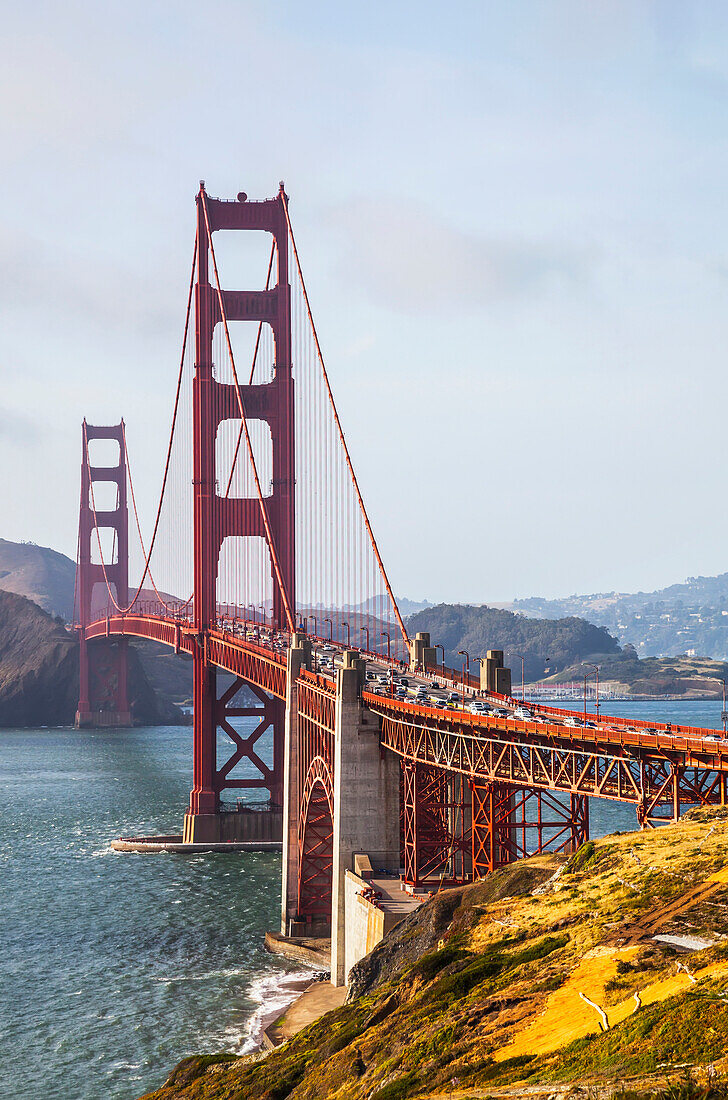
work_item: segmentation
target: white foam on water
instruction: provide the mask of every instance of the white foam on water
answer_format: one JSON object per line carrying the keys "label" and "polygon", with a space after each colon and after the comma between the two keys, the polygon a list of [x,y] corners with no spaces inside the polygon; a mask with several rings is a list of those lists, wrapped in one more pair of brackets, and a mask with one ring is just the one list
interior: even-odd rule
{"label": "white foam on water", "polygon": [[245,1033],[238,1036],[242,1043],[240,1053],[245,1054],[252,1053],[260,1048],[264,1029],[299,997],[305,985],[313,981],[316,971],[303,970],[293,972],[271,974],[255,979],[247,992],[248,998],[258,1005],[248,1021]]}
{"label": "white foam on water", "polygon": [[213,979],[234,977],[249,973],[249,967],[232,967],[230,968],[220,969],[208,971],[200,974],[186,974],[175,976],[154,977],[152,980],[162,984],[168,984],[181,982],[202,981]]}

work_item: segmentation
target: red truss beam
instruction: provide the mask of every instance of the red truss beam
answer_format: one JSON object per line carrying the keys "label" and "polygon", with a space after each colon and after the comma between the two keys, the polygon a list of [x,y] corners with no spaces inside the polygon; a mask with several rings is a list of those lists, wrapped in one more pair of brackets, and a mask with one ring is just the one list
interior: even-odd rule
{"label": "red truss beam", "polygon": [[312,775],[303,793],[298,838],[298,918],[310,924],[316,922],[330,924],[333,862],[333,809],[332,800],[323,780]]}
{"label": "red truss beam", "polygon": [[710,757],[700,766],[697,752],[665,754],[613,745],[571,746],[568,742],[557,744],[544,737],[543,743],[521,739],[506,731],[478,726],[453,715],[443,720],[441,713],[395,703],[367,694],[366,703],[381,716],[383,746],[410,761],[437,767],[481,780],[496,781],[516,786],[603,798],[635,804],[639,819],[647,825],[678,817],[681,805],[726,803],[726,757]]}
{"label": "red truss beam", "polygon": [[479,877],[505,864],[524,857],[546,851],[572,853],[589,838],[588,796],[572,795],[562,800],[547,792],[515,787],[494,782],[482,784],[472,780],[473,862],[473,877]]}
{"label": "red truss beam", "polygon": [[467,881],[471,874],[467,855],[469,844],[469,820],[466,806],[465,785],[460,776],[449,775],[441,770],[407,762],[403,762],[403,840],[405,880],[415,886],[437,877],[450,883]]}
{"label": "red truss beam", "polygon": [[[235,746],[233,753],[217,770],[217,790],[237,788],[264,788],[272,791],[275,785],[275,779],[271,770],[260,757],[255,747],[260,738],[275,722],[277,716],[275,709],[277,701],[258,688],[252,687],[238,676],[217,701],[216,719],[218,727],[223,729]],[[246,736],[242,736],[231,723],[232,718],[243,716],[259,718],[258,725]],[[235,778],[231,774],[238,763],[244,760],[251,762],[259,773],[257,777]],[[236,695],[246,685],[262,706],[245,706],[235,705]],[[283,795],[279,794],[277,798],[271,795],[272,803],[281,805]]]}
{"label": "red truss beam", "polygon": [[481,877],[514,860],[545,851],[572,853],[588,838],[588,798],[580,795],[560,796],[495,782],[470,781],[458,774],[404,760],[402,764],[404,878],[411,885],[453,885]]}

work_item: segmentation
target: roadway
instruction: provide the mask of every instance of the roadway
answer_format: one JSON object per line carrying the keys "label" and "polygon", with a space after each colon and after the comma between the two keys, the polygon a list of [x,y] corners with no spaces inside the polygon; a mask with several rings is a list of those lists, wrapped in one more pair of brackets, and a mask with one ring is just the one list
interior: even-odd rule
{"label": "roadway", "polygon": [[[519,700],[480,690],[474,683],[466,684],[464,695],[459,675],[440,671],[411,673],[385,655],[361,652],[367,663],[366,703],[377,712],[401,715],[438,728],[466,728],[481,738],[502,738],[534,744],[607,745],[646,750],[660,756],[679,753],[682,766],[709,767],[728,772],[728,742],[717,731],[672,724],[658,724],[606,715],[584,714],[541,704],[524,704]],[[216,628],[206,634],[207,659],[220,668],[248,678],[279,698],[285,698],[285,669],[289,634],[258,623],[220,616]],[[113,635],[149,637],[190,654],[200,642],[188,619],[129,613],[98,620],[86,628],[87,639]],[[314,671],[332,688],[338,663],[347,645],[331,639],[311,637]]]}

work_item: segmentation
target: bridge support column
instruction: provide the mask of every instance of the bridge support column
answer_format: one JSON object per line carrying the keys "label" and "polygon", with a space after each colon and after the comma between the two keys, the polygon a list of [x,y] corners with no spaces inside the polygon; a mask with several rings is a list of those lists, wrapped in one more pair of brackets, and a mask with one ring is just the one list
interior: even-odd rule
{"label": "bridge support column", "polygon": [[285,712],[283,770],[283,840],[282,865],[281,934],[293,935],[297,929],[290,926],[297,916],[298,900],[298,834],[300,802],[301,798],[299,768],[298,676],[302,666],[311,664],[311,643],[304,635],[294,634],[288,656],[288,670]]}
{"label": "bridge support column", "polygon": [[378,719],[362,706],[361,695],[364,664],[352,651],[344,653],[344,664],[338,672],[335,728],[332,902],[331,937],[331,983],[335,986],[346,985],[345,950],[345,871],[353,868],[353,854],[360,852],[368,854],[375,869],[382,867],[397,873],[400,861],[399,810],[399,760],[395,755],[381,751]]}
{"label": "bridge support column", "polygon": [[[80,630],[79,671],[79,698],[75,721],[76,728],[128,727],[133,724],[128,695],[128,644],[126,638],[88,642],[84,632],[91,620],[126,608],[128,600],[128,541],[127,476],[124,423],[112,426],[93,426],[84,420],[82,430],[82,452],[77,607]],[[88,445],[95,440],[109,440],[119,445],[118,462],[109,466],[92,465]],[[105,482],[116,486],[116,506],[108,511],[96,508],[94,488]],[[102,560],[102,541],[100,533],[104,529],[114,531],[116,557]],[[97,585],[104,593],[102,607],[94,600],[94,590]],[[111,603],[110,588],[114,590],[115,605]],[[92,554],[100,557],[97,563],[92,563]]]}

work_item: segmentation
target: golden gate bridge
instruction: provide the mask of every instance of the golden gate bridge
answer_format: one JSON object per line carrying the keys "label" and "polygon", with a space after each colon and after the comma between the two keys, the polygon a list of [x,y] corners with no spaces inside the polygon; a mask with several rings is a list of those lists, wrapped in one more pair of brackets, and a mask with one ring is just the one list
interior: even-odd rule
{"label": "golden gate bridge", "polygon": [[[493,673],[498,658],[483,661],[479,678],[445,668],[426,634],[410,639],[382,560],[344,436],[310,305],[283,184],[275,197],[262,201],[215,199],[201,182],[181,352],[158,506],[147,539],[141,527],[124,427],[83,424],[76,619],[80,642],[79,726],[132,724],[127,685],[127,639],[149,638],[191,658],[193,677],[192,787],[182,835],[185,845],[247,839],[251,829],[283,842],[282,930],[335,931],[342,902],[343,877],[355,851],[369,852],[412,886],[470,881],[522,856],[545,850],[573,851],[589,837],[589,797],[632,803],[643,828],[676,820],[687,806],[725,804],[728,744],[710,730],[624,719],[533,704],[524,712]],[[260,290],[229,289],[221,282],[220,241],[241,231],[271,238],[265,279]],[[232,811],[223,796],[242,791],[264,794],[263,816]],[[426,693],[435,686],[459,691],[463,702],[435,703]],[[465,708],[466,695],[488,702],[480,714]],[[258,743],[272,732],[272,755],[264,760]],[[412,678],[409,695],[401,686],[405,669]],[[258,720],[240,732],[240,717]]]}

